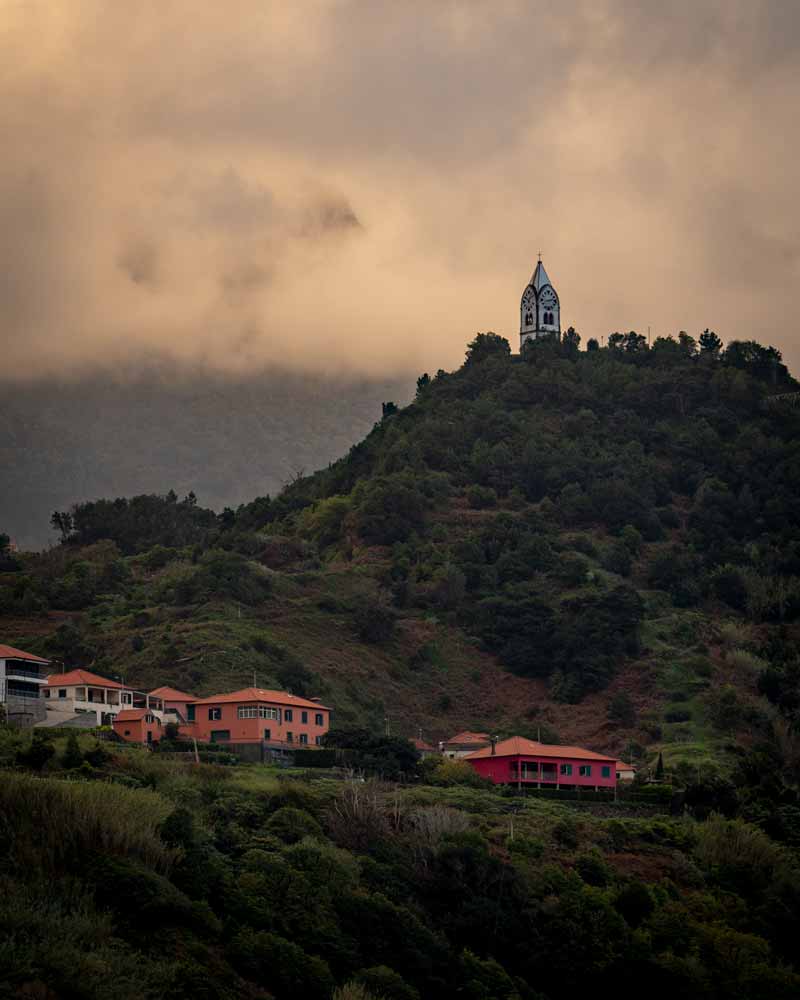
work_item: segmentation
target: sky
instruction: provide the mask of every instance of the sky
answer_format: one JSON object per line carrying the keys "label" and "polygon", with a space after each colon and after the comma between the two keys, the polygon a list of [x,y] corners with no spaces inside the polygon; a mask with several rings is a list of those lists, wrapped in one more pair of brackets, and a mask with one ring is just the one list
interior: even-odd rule
{"label": "sky", "polygon": [[585,339],[631,328],[654,336],[711,327],[725,340],[753,338],[779,347],[795,373],[800,365],[793,296],[800,279],[800,200],[797,193],[800,96],[800,5],[789,0],[546,0],[402,0],[227,0],[222,4],[182,0],[0,0],[0,367],[6,378],[74,374],[162,359],[241,374],[275,366],[312,372],[379,376],[455,367],[474,333],[493,329],[518,346],[519,300],[540,252],[560,296],[562,326],[573,325]]}

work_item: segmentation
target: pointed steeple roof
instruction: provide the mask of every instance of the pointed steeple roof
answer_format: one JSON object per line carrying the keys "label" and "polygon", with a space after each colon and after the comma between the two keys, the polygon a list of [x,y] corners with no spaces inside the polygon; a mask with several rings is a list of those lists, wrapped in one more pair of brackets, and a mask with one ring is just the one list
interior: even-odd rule
{"label": "pointed steeple roof", "polygon": [[551,285],[550,280],[545,270],[541,260],[538,260],[537,264],[530,283],[538,293],[545,285]]}

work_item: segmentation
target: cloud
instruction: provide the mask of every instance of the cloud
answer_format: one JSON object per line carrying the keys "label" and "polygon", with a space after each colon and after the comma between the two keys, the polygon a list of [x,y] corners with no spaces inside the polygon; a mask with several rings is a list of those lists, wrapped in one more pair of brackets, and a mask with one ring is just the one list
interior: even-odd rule
{"label": "cloud", "polygon": [[724,339],[752,337],[778,345],[797,368],[800,348],[792,328],[793,290],[800,273],[795,172],[800,8],[765,0],[657,3],[638,0],[578,0],[556,7],[525,2],[387,2],[231,0],[221,7],[171,0],[109,5],[98,0],[21,0],[0,10],[0,132],[5,139],[0,171],[0,321],[6,374],[71,373],[158,356],[224,371],[248,372],[277,364],[300,370],[387,374],[453,366],[476,330],[493,329],[515,340],[519,297],[540,249],[562,298],[562,318],[588,337],[630,327],[659,333],[714,327]]}

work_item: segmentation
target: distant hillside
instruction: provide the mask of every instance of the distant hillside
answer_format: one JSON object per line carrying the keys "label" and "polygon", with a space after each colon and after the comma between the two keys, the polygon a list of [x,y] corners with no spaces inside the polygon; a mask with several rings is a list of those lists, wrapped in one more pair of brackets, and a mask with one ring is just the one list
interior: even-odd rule
{"label": "distant hillside", "polygon": [[0,497],[0,528],[21,546],[37,548],[57,540],[49,525],[50,513],[84,499],[165,490],[165,483],[184,495],[193,490],[209,507],[235,506],[261,493],[275,493],[298,471],[312,472],[338,457],[379,419],[384,399],[406,400],[410,394],[408,380],[380,381],[316,377],[274,372],[243,378],[192,373],[170,365],[120,373],[101,373],[71,381],[48,380],[0,383],[0,460],[9,480]]}
{"label": "distant hillside", "polygon": [[25,557],[0,577],[5,641],[147,685],[167,683],[202,694],[252,681],[320,694],[335,706],[337,717],[437,739],[461,728],[518,732],[585,744],[652,762],[661,750],[668,764],[727,773],[741,747],[770,738],[778,722],[795,725],[800,699],[798,624],[800,620],[800,407],[768,400],[798,390],[776,351],[751,344],[721,346],[716,338],[646,341],[630,333],[609,338],[610,347],[579,351],[575,337],[535,344],[519,359],[493,334],[476,337],[461,370],[420,378],[415,402],[397,412],[388,406],[374,430],[331,467],[219,516],[176,493],[153,496],[78,505],[64,520],[65,543],[49,554]]}

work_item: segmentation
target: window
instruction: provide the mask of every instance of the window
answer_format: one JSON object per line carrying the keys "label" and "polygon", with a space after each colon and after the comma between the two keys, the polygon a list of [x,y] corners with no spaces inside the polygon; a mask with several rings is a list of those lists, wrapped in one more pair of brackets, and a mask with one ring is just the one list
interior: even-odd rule
{"label": "window", "polygon": [[211,731],[210,736],[210,742],[224,742],[230,740],[230,730],[219,730],[217,731]]}
{"label": "window", "polygon": [[248,705],[246,706],[239,706],[237,710],[237,718],[242,719],[246,719],[257,718],[259,714],[258,711],[258,706],[254,705]]}
{"label": "window", "polygon": [[301,723],[303,724],[307,724],[308,722],[308,712],[306,711],[302,711],[301,714]]}
{"label": "window", "polygon": [[280,721],[280,714],[278,709],[262,705],[259,708],[259,717],[263,719],[271,719],[276,721]]}
{"label": "window", "polygon": [[268,742],[271,738],[271,730],[269,729],[264,729],[263,732],[263,739]]}
{"label": "window", "polygon": [[45,698],[49,698],[50,696],[50,690],[47,688],[45,688],[43,693]]}
{"label": "window", "polygon": [[132,704],[132,694],[124,691],[121,695],[121,703],[126,704]]}
{"label": "window", "polygon": [[195,705],[190,703],[187,707],[187,721],[191,722],[195,722]]}
{"label": "window", "polygon": [[59,689],[58,693],[58,697],[63,699],[67,697],[67,690],[65,689]]}
{"label": "window", "polygon": [[321,736],[317,735],[315,738],[315,743],[317,746],[321,746]]}
{"label": "window", "polygon": [[299,739],[300,744],[305,745],[307,745],[308,741],[308,736],[305,734],[300,734]]}
{"label": "window", "polygon": [[214,721],[221,720],[221,711],[222,711],[220,707],[214,707],[208,709],[208,719]]}
{"label": "window", "polygon": [[580,776],[587,777],[591,776],[592,770],[591,765],[579,765],[579,772]]}
{"label": "window", "polygon": [[129,736],[130,734],[130,730],[127,729],[123,731],[125,736]]}
{"label": "window", "polygon": [[151,714],[147,714],[145,717],[145,721],[148,723],[152,724],[154,721],[154,716]]}
{"label": "window", "polygon": [[293,742],[293,733],[289,730],[286,734],[286,741],[289,743]]}
{"label": "window", "polygon": [[560,774],[566,776],[572,776],[572,764],[560,764]]}
{"label": "window", "polygon": [[293,709],[286,709],[284,712],[284,717],[286,722],[293,722]]}
{"label": "window", "polygon": [[324,726],[324,718],[322,713],[315,713],[315,724],[318,726]]}
{"label": "window", "polygon": [[601,774],[603,778],[611,778],[611,770],[610,766],[601,766]]}

